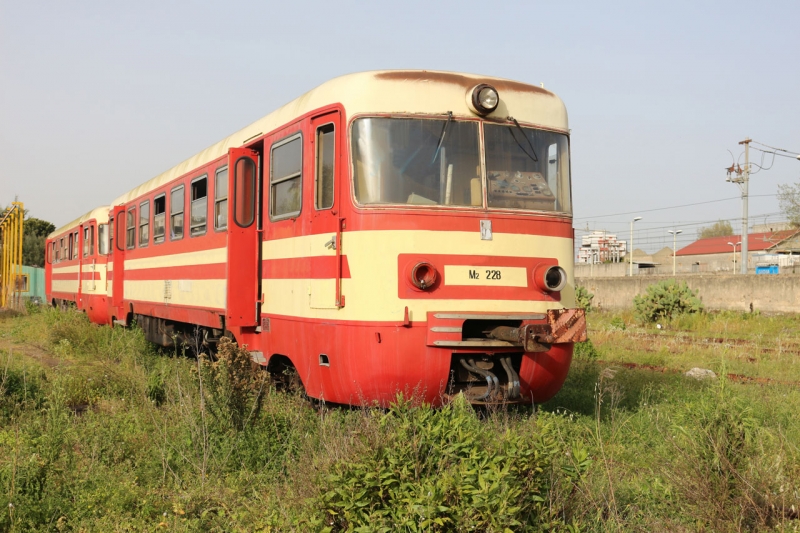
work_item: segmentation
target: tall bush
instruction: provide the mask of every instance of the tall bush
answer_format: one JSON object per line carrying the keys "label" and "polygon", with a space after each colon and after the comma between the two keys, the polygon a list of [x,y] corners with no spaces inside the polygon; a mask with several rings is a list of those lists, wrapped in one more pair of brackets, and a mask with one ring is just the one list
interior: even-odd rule
{"label": "tall bush", "polygon": [[643,322],[652,322],[662,319],[668,319],[684,313],[698,313],[703,311],[704,306],[693,290],[689,288],[685,281],[678,282],[674,279],[668,279],[647,287],[646,294],[634,296],[634,310],[636,318]]}
{"label": "tall bush", "polygon": [[590,292],[583,286],[578,285],[577,284],[575,294],[577,306],[581,308],[588,312],[591,308],[594,294]]}

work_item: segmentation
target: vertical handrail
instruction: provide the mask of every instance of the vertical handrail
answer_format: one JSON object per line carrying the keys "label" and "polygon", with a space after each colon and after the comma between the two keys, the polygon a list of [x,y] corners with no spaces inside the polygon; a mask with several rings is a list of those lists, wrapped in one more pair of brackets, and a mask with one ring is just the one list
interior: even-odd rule
{"label": "vertical handrail", "polygon": [[22,285],[18,282],[22,279],[24,206],[22,202],[14,201],[0,217],[0,237],[2,241],[2,255],[0,259],[0,307],[8,307],[18,309],[22,307]]}

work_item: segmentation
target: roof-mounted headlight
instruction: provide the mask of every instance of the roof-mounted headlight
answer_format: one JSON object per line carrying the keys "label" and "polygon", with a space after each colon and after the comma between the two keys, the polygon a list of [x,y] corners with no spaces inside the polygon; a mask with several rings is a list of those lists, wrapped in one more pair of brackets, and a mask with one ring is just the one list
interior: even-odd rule
{"label": "roof-mounted headlight", "polygon": [[499,102],[499,95],[496,89],[490,85],[486,84],[480,84],[472,89],[471,100],[472,108],[479,114],[486,115],[492,112],[496,109]]}

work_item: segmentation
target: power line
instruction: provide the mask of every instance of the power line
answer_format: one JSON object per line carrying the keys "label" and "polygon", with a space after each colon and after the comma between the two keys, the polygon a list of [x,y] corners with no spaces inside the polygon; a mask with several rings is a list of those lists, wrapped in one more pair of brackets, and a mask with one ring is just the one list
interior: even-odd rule
{"label": "power line", "polygon": [[[794,154],[795,157],[800,154],[800,153],[791,151],[784,149],[771,146],[761,142],[755,141],[750,141],[752,142],[771,149],[777,151],[785,152],[790,154]],[[761,149],[755,148],[759,151]]]}
{"label": "power line", "polygon": [[759,148],[755,147],[751,147],[752,149],[757,150],[761,152],[789,158],[793,159],[797,159],[798,155],[799,154],[789,155],[792,152],[784,153],[780,153],[773,151],[763,150]]}
{"label": "power line", "polygon": [[[645,209],[619,213],[600,215],[581,217],[573,218],[573,220],[585,220],[615,216],[644,213],[687,207],[733,200],[740,199],[740,197],[731,197],[722,199],[700,202],[667,207],[649,209]],[[762,195],[750,195],[750,197],[771,197],[778,196],[775,194],[766,194]]]}

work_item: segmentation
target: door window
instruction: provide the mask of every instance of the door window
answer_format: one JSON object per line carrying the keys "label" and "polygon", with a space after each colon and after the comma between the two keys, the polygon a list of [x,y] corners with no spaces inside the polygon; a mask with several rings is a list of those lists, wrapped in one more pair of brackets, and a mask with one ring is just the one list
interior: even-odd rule
{"label": "door window", "polygon": [[234,218],[237,225],[241,227],[247,227],[251,225],[255,218],[256,174],[256,166],[253,160],[248,157],[240,157],[235,163],[234,186]]}

